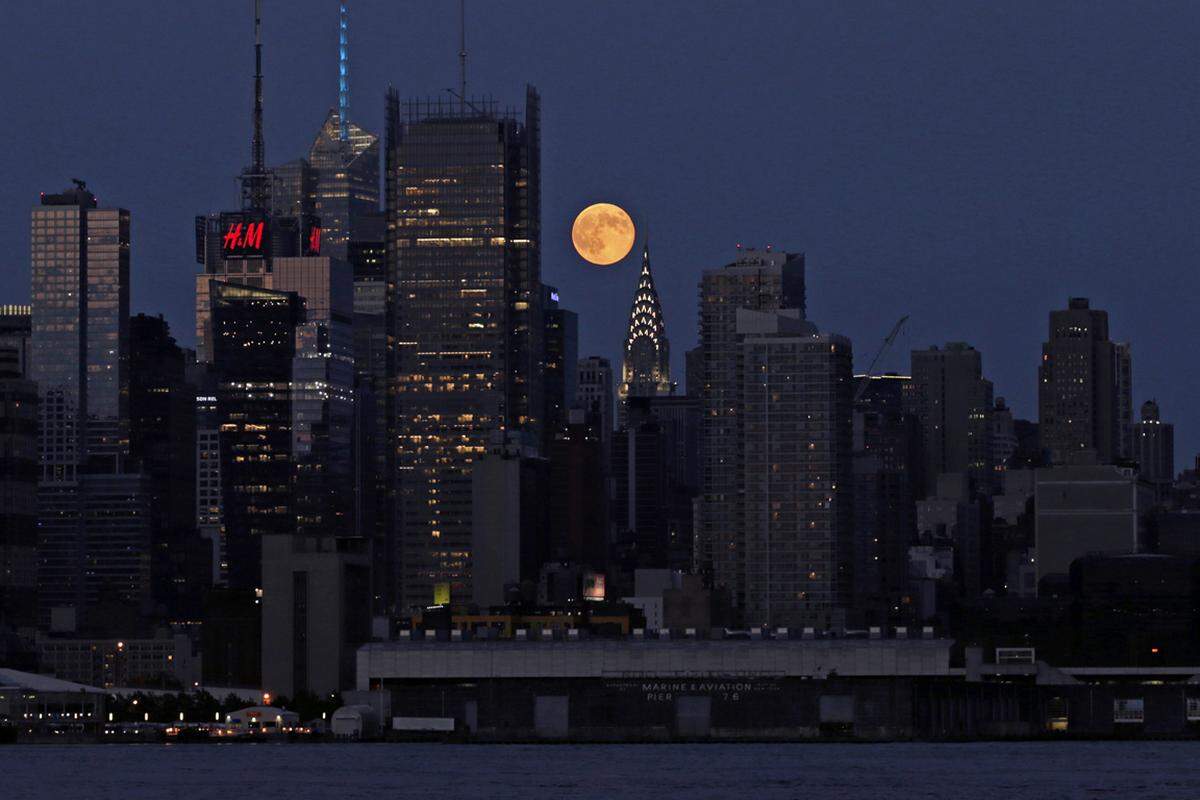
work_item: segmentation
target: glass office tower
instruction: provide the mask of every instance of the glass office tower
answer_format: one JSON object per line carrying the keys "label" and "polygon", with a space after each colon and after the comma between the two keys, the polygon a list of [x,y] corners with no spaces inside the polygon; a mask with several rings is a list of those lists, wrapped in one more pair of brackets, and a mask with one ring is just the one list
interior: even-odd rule
{"label": "glass office tower", "polygon": [[471,463],[485,452],[489,434],[496,430],[521,431],[533,447],[540,441],[542,419],[542,289],[540,281],[540,198],[539,95],[529,87],[524,120],[498,112],[491,101],[412,101],[402,105],[394,91],[388,98],[387,184],[389,277],[394,292],[392,317],[395,369],[393,377],[397,490],[396,499],[400,607],[424,606],[434,601],[434,586],[448,587],[451,603],[471,598]]}

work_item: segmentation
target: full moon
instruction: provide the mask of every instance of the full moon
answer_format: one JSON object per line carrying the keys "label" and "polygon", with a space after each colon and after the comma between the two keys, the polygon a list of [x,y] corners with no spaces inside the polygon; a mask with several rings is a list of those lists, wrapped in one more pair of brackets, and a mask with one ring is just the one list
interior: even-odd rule
{"label": "full moon", "polygon": [[635,229],[629,214],[618,206],[608,203],[597,203],[587,207],[576,217],[572,229],[572,242],[579,255],[588,262],[602,266],[614,264],[628,255],[635,241]]}

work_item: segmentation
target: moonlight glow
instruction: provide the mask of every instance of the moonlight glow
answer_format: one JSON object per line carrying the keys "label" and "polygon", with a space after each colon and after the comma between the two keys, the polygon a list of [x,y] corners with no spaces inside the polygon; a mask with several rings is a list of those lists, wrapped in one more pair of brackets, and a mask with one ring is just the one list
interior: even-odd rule
{"label": "moonlight glow", "polygon": [[617,205],[606,203],[598,203],[589,206],[579,213],[572,226],[572,241],[578,254],[590,263],[603,266],[614,264],[627,256],[635,242],[635,229],[629,214]]}

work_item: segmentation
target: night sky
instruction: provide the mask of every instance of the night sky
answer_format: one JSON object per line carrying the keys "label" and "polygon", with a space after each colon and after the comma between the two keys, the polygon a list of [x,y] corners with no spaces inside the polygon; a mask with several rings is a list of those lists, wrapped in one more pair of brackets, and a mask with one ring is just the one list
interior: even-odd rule
{"label": "night sky", "polygon": [[[544,277],[580,315],[580,353],[618,358],[637,275],[636,257],[606,269],[586,266],[570,249],[569,226],[579,208],[602,199],[624,205],[650,242],[679,384],[683,383],[683,352],[695,344],[698,273],[731,260],[736,243],[807,252],[809,316],[823,328],[851,336],[862,369],[899,315],[912,319],[882,367],[906,371],[909,348],[962,340],[983,351],[985,371],[1020,416],[1036,418],[1036,370],[1049,312],[1076,294],[1109,311],[1113,338],[1133,342],[1135,407],[1154,396],[1177,427],[1177,461],[1184,466],[1200,448],[1200,427],[1193,422],[1200,381],[1195,365],[1200,135],[1200,4],[1192,2],[773,2],[468,0],[469,91],[490,93],[502,104],[522,105],[526,81],[543,92]],[[193,344],[193,216],[238,205],[234,176],[248,160],[252,64],[252,0],[58,0],[4,4],[0,40],[4,97],[0,239],[0,303],[29,300],[28,216],[41,191],[61,191],[73,176],[86,179],[103,204],[126,206],[133,214],[133,310],[165,314],[182,344]],[[381,133],[384,90],[391,83],[404,95],[435,95],[457,83],[458,3],[451,0],[351,0],[352,119]],[[335,98],[335,0],[265,0],[266,137],[270,164],[303,155]]]}

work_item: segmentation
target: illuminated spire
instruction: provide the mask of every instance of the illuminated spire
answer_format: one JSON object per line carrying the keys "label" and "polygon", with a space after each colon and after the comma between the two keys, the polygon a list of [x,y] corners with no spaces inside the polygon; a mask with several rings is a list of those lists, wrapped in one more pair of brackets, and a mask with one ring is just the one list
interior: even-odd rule
{"label": "illuminated spire", "polygon": [[341,2],[339,15],[338,52],[339,95],[338,99],[339,119],[339,138],[343,141],[349,140],[349,102],[350,98],[349,79],[348,2]]}
{"label": "illuminated spire", "polygon": [[674,387],[670,378],[669,347],[661,305],[652,276],[647,243],[644,247],[641,273],[632,306],[624,353],[621,385],[619,391],[622,401],[631,396],[662,396],[672,394]]}

